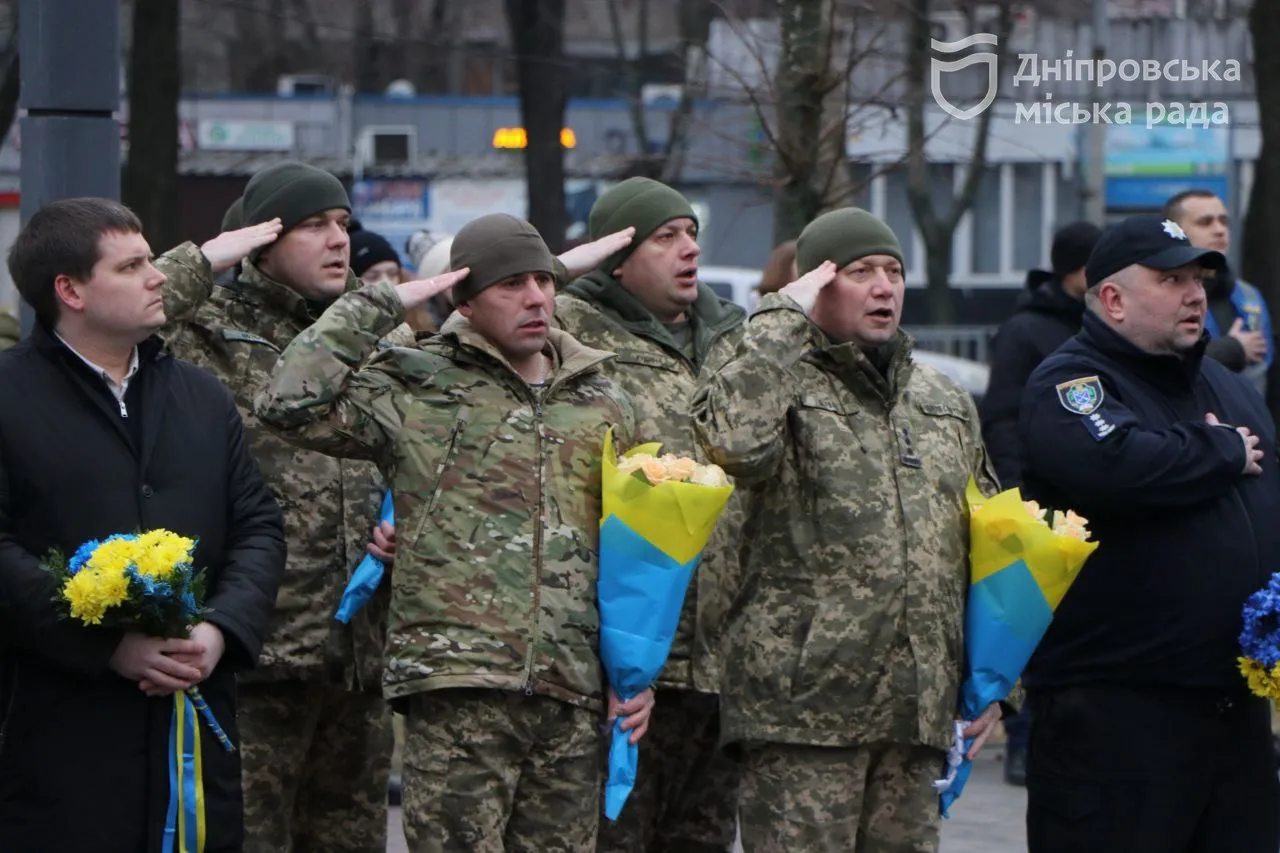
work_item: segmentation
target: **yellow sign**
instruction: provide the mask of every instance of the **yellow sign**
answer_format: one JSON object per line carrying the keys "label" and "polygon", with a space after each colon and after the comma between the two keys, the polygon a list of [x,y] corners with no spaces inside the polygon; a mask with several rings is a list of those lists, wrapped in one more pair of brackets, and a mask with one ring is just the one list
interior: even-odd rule
{"label": "yellow sign", "polygon": [[[526,130],[522,127],[513,127],[511,128],[499,128],[493,133],[492,146],[498,149],[525,149],[528,143]],[[560,140],[563,147],[571,149],[576,147],[576,135],[571,128],[563,128],[560,135]]]}

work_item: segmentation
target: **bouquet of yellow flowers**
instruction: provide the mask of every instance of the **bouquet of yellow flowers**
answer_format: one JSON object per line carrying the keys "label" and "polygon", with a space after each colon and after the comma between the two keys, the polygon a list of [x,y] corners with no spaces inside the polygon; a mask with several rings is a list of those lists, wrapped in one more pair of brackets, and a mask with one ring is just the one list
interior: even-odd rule
{"label": "bouquet of yellow flowers", "polygon": [[[1091,541],[1086,519],[1071,510],[1049,511],[1034,501],[1023,500],[1019,489],[1009,489],[987,499],[972,478],[965,493],[970,512],[970,579],[964,629],[966,672],[961,688],[960,711],[964,719],[973,720],[993,703],[1006,699],[1048,628],[1057,608],[1098,543]],[[957,721],[953,732],[954,742],[948,754],[946,777],[933,783],[940,796],[940,811],[944,818],[962,791],[972,770],[966,755],[971,743],[962,736],[967,724]]]}
{"label": "bouquet of yellow flowers", "polygon": [[[204,605],[206,576],[192,565],[196,541],[161,528],[138,534],[114,534],[103,540],[90,540],[81,545],[69,560],[56,550],[49,553],[43,566],[56,580],[55,604],[63,617],[76,620],[86,626],[102,626],[167,638],[186,638],[209,611]],[[199,715],[223,748],[234,753],[235,747],[209,708],[198,687],[193,686],[175,695],[169,742],[170,797],[166,829],[166,849],[194,853],[203,849],[205,831],[201,747],[196,720]]]}
{"label": "bouquet of yellow flowers", "polygon": [[[705,547],[734,488],[722,468],[671,454],[658,455],[659,443],[642,444],[622,456],[616,455],[611,428],[605,437],[602,471],[602,515],[599,546],[598,606],[600,613],[600,654],[610,686],[625,702],[651,685],[667,661],[686,593]],[[616,721],[608,758],[608,777],[605,788],[605,816],[616,821],[634,785],[638,763],[637,745],[630,744]]]}

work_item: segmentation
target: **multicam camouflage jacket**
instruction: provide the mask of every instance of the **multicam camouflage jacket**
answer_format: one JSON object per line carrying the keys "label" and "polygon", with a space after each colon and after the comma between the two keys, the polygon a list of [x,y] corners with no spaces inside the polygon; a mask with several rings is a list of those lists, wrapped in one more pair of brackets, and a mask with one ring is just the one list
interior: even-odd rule
{"label": "multicam camouflage jacket", "polygon": [[949,747],[963,664],[963,626],[968,584],[969,523],[965,492],[971,475],[986,495],[997,490],[972,398],[940,373],[911,361],[911,340],[900,332],[882,372],[854,343],[832,344],[786,295],[767,295],[748,322],[744,342],[728,366],[700,383],[692,406],[699,433],[712,459],[750,488],[741,556],[744,585],[727,619],[721,703],[723,738],[844,747],[876,741]]}
{"label": "multicam camouflage jacket", "polygon": [[[556,323],[587,346],[617,354],[602,369],[625,390],[636,410],[636,443],[659,441],[664,451],[705,460],[694,431],[688,405],[698,376],[712,373],[729,359],[742,337],[745,310],[719,298],[706,285],[700,285],[698,301],[692,307],[692,358],[682,352],[663,325],[613,279],[598,271],[574,282],[556,298]],[[737,571],[736,546],[741,510],[737,492],[722,515],[691,584],[668,661],[657,683],[660,688],[692,689],[713,693],[719,691],[718,650],[720,621]]]}
{"label": "multicam camouflage jacket", "polygon": [[[157,267],[169,277],[165,287],[168,328],[162,333],[174,355],[211,371],[231,390],[245,423],[253,454],[284,512],[288,552],[287,573],[278,595],[269,636],[255,670],[243,674],[244,681],[298,680],[342,684],[355,689],[379,689],[386,616],[386,594],[376,598],[345,625],[333,618],[342,593],[368,545],[380,506],[382,482],[374,465],[339,459],[293,446],[259,424],[251,406],[256,395],[266,387],[274,364],[289,342],[312,323],[318,312],[298,293],[268,278],[246,260],[232,287],[214,287],[207,261],[197,247],[187,242],[157,259]],[[413,334],[399,328],[388,343],[408,342]]]}
{"label": "multicam camouflage jacket", "polygon": [[375,349],[378,336],[399,323],[404,311],[394,287],[381,282],[347,294],[286,349],[269,386],[256,402],[259,417],[296,444],[332,454],[375,460],[393,489],[398,532],[384,686],[388,699],[441,688],[476,687],[527,691],[598,710],[602,696],[602,669],[598,654],[597,581],[601,458],[605,430],[612,424],[623,448],[631,444],[635,421],[627,396],[600,371],[609,354],[586,348],[556,328],[548,341],[555,366],[542,392],[534,391],[460,313],[452,315],[435,338],[420,340],[416,348],[388,348],[360,366]]}

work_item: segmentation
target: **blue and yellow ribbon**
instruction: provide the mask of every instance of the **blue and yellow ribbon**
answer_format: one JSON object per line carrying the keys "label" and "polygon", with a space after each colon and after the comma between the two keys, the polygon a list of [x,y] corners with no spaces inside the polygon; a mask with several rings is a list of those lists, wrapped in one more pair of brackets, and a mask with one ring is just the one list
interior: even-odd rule
{"label": "blue and yellow ribbon", "polygon": [[186,691],[174,694],[174,704],[169,741],[169,799],[163,846],[164,853],[203,853],[206,841],[205,799],[203,781],[203,764],[199,720],[203,717],[220,744],[229,752],[236,751],[231,741],[214,717],[198,688],[193,687]]}

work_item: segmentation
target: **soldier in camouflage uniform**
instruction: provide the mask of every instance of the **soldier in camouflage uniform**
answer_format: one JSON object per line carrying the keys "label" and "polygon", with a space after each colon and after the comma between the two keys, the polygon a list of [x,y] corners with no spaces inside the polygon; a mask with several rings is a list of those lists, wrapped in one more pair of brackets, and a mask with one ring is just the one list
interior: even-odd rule
{"label": "soldier in camouflage uniform", "polygon": [[[566,288],[556,300],[557,325],[588,346],[618,354],[603,370],[628,393],[636,410],[637,442],[662,441],[664,452],[701,457],[688,407],[697,376],[713,372],[727,361],[741,340],[745,311],[697,281],[698,220],[688,201],[674,189],[647,178],[632,178],[605,192],[595,204],[588,219],[593,237],[633,228],[633,243]],[[736,495],[725,511],[689,589],[670,656],[657,684],[664,697],[641,755],[635,787],[618,821],[601,826],[598,850],[616,853],[728,851],[735,837],[737,763],[719,747],[718,679],[716,653],[718,621],[737,559],[734,550],[739,513]]]}
{"label": "soldier in camouflage uniform", "polygon": [[[601,780],[599,757],[604,690],[598,649],[597,552],[601,512],[600,469],[604,432],[611,424],[624,447],[632,441],[635,420],[628,399],[600,370],[610,354],[587,348],[551,325],[556,263],[533,227],[509,216],[493,215],[468,224],[454,239],[450,274],[397,286],[382,281],[345,295],[287,348],[257,408],[258,416],[301,447],[376,461],[393,489],[398,530],[384,690],[406,716],[404,815],[409,846],[416,853],[519,851],[594,851]],[[375,354],[378,337],[451,284],[457,309],[435,337]],[[646,727],[653,692],[647,691],[623,706],[610,694],[611,710],[638,739]]]}
{"label": "soldier in camouflage uniform", "polygon": [[[386,802],[392,740],[389,711],[380,690],[385,621],[385,591],[345,625],[333,618],[340,596],[367,546],[377,518],[383,485],[375,465],[335,458],[289,445],[257,422],[252,410],[253,398],[266,386],[272,366],[289,342],[319,316],[320,309],[357,282],[348,269],[350,203],[340,182],[327,172],[297,163],[285,163],[260,172],[248,183],[238,211],[228,211],[227,225],[239,214],[250,228],[279,218],[282,234],[269,245],[254,249],[241,263],[233,286],[212,288],[213,270],[204,254],[188,243],[166,254],[158,265],[169,275],[170,301],[202,302],[191,318],[182,306],[166,336],[175,355],[209,369],[231,389],[243,417],[255,457],[285,513],[289,565],[276,602],[271,632],[256,669],[241,677],[239,690],[247,853],[313,850],[384,853],[386,844]],[[413,334],[405,328],[394,332],[394,342],[410,342]]]}
{"label": "soldier in camouflage uniform", "polygon": [[[726,367],[700,383],[692,404],[699,434],[712,458],[749,490],[741,555],[744,587],[729,611],[721,701],[724,738],[745,744],[739,808],[745,853],[852,851],[882,853],[937,850],[938,799],[929,783],[942,775],[957,707],[963,659],[963,617],[968,584],[969,527],[965,491],[971,476],[988,496],[997,489],[972,398],[940,373],[911,360],[911,339],[898,329],[904,293],[901,247],[889,228],[865,211],[852,208],[828,213],[807,226],[797,243],[800,279],[765,297],[747,323],[744,343]],[[993,705],[968,727],[979,749],[1002,711]]]}

